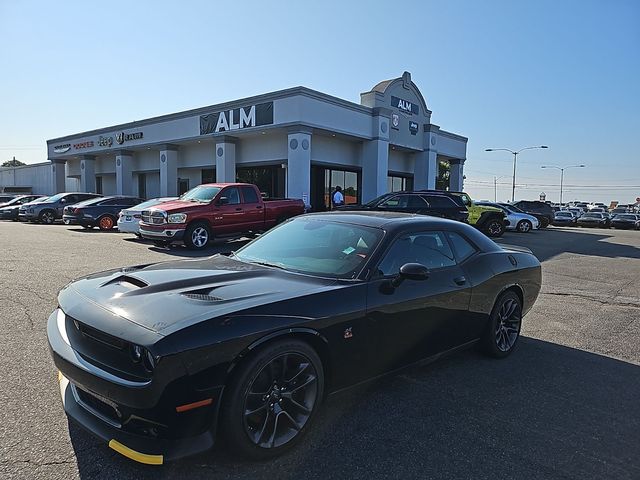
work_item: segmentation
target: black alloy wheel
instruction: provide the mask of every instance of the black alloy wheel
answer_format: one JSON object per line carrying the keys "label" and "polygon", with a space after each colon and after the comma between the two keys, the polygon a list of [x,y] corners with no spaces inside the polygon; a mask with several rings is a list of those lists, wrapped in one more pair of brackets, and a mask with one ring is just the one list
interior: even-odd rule
{"label": "black alloy wheel", "polygon": [[55,217],[54,213],[50,210],[45,210],[40,213],[39,218],[40,222],[44,223],[49,225],[54,223],[55,221]]}
{"label": "black alloy wheel", "polygon": [[485,230],[488,236],[493,238],[497,237],[501,237],[504,233],[505,229],[504,222],[500,220],[496,219],[491,219],[487,224]]}
{"label": "black alloy wheel", "polygon": [[521,233],[526,233],[532,230],[532,224],[530,221],[526,220],[521,220],[517,225],[517,231]]}
{"label": "black alloy wheel", "polygon": [[306,343],[298,340],[290,339],[272,343],[242,364],[225,393],[220,419],[223,430],[234,451],[239,453],[244,457],[259,460],[275,457],[296,444],[302,437],[311,423],[321,403],[324,389],[324,375],[321,361],[314,349]]}
{"label": "black alloy wheel", "polygon": [[519,296],[513,291],[507,291],[499,297],[494,306],[484,334],[481,340],[481,346],[485,353],[496,358],[503,358],[510,354],[516,346],[520,333],[522,318],[522,306]]}

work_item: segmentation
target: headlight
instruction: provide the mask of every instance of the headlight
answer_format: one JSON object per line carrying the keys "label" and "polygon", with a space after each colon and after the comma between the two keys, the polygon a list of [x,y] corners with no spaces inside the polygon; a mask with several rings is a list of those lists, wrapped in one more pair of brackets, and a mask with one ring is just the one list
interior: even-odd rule
{"label": "headlight", "polygon": [[187,215],[183,213],[178,213],[174,214],[170,214],[167,219],[168,223],[185,223],[186,221]]}

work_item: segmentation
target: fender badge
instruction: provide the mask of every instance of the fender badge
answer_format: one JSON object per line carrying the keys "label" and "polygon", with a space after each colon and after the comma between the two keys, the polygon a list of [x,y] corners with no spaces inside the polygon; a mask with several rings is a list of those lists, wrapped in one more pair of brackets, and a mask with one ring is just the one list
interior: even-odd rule
{"label": "fender badge", "polygon": [[350,328],[345,329],[344,334],[344,338],[346,339],[353,338],[352,327],[348,327]]}

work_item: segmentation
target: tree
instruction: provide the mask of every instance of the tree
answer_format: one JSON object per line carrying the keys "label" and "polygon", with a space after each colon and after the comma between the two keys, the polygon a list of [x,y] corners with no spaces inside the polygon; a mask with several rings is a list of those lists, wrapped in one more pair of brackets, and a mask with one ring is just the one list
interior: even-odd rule
{"label": "tree", "polygon": [[12,160],[5,161],[1,166],[4,167],[14,167],[26,165],[26,164],[16,159],[15,156],[14,156]]}

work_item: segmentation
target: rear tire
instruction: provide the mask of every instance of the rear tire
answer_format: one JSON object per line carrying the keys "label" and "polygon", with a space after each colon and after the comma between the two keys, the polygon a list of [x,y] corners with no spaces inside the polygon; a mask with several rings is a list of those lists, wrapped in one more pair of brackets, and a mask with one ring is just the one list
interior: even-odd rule
{"label": "rear tire", "polygon": [[221,429],[232,451],[252,460],[264,460],[280,455],[300,442],[315,418],[323,399],[324,389],[324,375],[322,363],[316,351],[308,343],[295,339],[284,339],[266,345],[239,365],[225,391],[220,416]]}
{"label": "rear tire", "polygon": [[184,242],[187,247],[192,250],[201,250],[206,248],[212,237],[209,227],[204,222],[197,222],[188,226],[184,234]]}
{"label": "rear tire", "polygon": [[486,224],[483,229],[487,236],[493,238],[500,237],[504,234],[505,230],[504,222],[502,220],[494,219],[490,219]]}
{"label": "rear tire", "polygon": [[518,295],[514,291],[510,290],[500,295],[496,301],[491,313],[484,333],[480,341],[480,347],[484,353],[495,358],[503,358],[509,355],[515,347],[519,338],[522,320],[522,304]]}
{"label": "rear tire", "polygon": [[540,219],[540,227],[538,227],[542,229],[548,227],[550,223],[549,219],[545,217],[544,217]]}

